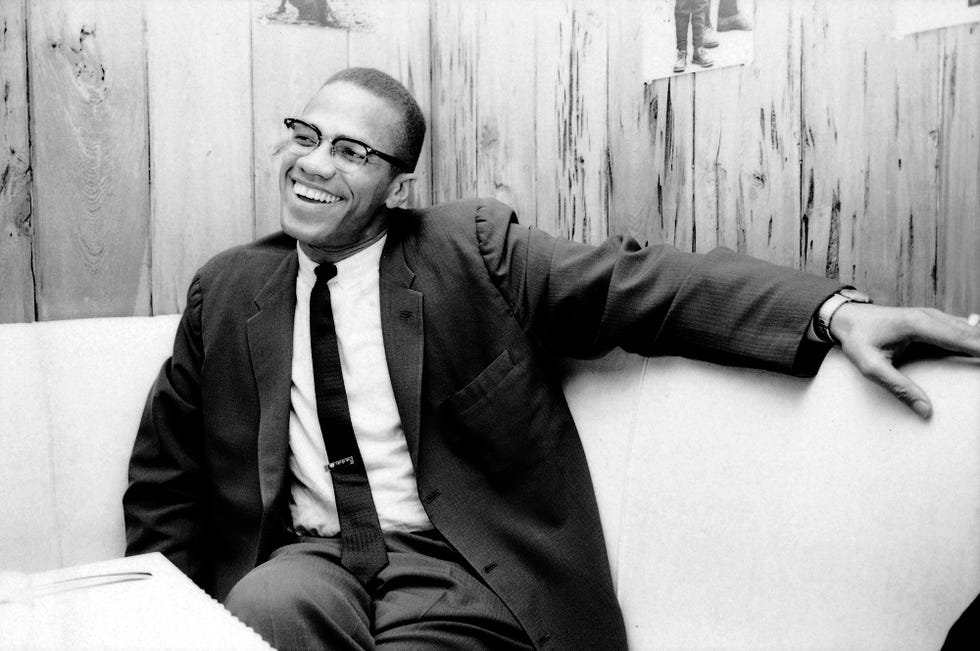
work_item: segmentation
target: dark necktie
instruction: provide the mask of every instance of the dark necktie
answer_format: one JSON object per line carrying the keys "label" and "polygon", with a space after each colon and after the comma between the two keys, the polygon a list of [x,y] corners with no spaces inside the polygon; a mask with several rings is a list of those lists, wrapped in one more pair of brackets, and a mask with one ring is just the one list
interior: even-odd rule
{"label": "dark necktie", "polygon": [[317,412],[329,462],[325,469],[330,473],[334,489],[341,532],[341,564],[366,585],[388,562],[384,541],[363,462],[351,423],[327,281],[338,273],[334,264],[323,263],[315,269],[317,278],[310,299],[310,331]]}

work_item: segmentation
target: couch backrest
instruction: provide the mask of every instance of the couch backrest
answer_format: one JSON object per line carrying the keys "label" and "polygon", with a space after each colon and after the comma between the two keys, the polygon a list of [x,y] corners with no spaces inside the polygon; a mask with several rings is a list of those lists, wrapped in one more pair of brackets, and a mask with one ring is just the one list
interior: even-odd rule
{"label": "couch backrest", "polygon": [[102,318],[0,325],[0,523],[0,569],[39,570],[122,556],[125,544],[120,498],[126,485],[128,460],[149,386],[172,347],[178,315],[155,317]]}
{"label": "couch backrest", "polygon": [[[672,358],[646,360],[622,353],[570,366],[564,385],[589,458],[618,591],[633,648],[938,648],[945,630],[980,587],[980,363],[962,358],[915,363],[907,370],[934,398],[936,416],[926,424],[861,377],[834,351],[813,381]],[[120,556],[124,546],[120,499],[126,483],[126,464],[148,387],[171,347],[177,316],[62,321],[0,327],[0,569],[37,570]]]}

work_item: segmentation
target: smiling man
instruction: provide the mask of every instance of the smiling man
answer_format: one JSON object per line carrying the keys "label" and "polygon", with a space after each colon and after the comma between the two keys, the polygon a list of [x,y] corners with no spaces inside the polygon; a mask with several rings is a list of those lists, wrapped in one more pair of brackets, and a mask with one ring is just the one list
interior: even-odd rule
{"label": "smiling man", "polygon": [[375,93],[357,83],[370,75],[366,72],[352,71],[324,86],[309,102],[302,118],[286,118],[285,123],[292,132],[292,140],[284,151],[280,174],[281,224],[284,232],[297,240],[302,250],[317,262],[340,260],[377,241],[387,230],[387,211],[404,203],[416,178],[413,172],[424,138],[424,120],[412,97],[398,97],[404,89],[383,87]]}
{"label": "smiling man", "polygon": [[589,469],[560,385],[547,369],[550,356],[596,356],[617,346],[646,355],[667,353],[813,375],[828,347],[838,343],[868,377],[885,385],[925,418],[929,399],[890,363],[907,344],[917,340],[980,355],[980,327],[938,311],[877,307],[837,283],[720,250],[698,256],[617,236],[594,248],[520,226],[510,209],[492,200],[469,200],[421,210],[404,210],[426,127],[418,106],[401,84],[375,69],[348,69],[329,79],[297,117],[289,117],[280,177],[282,232],[217,256],[195,274],[171,356],[151,390],[132,456],[125,507],[129,553],[160,551],[278,648],[387,649],[622,649],[627,645],[624,626],[613,589]]}

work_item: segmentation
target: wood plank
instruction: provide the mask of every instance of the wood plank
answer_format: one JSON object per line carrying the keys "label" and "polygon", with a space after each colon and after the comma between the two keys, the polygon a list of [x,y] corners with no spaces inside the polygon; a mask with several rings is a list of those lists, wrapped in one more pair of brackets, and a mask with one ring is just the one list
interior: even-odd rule
{"label": "wood plank", "polygon": [[611,195],[610,232],[628,232],[642,242],[651,243],[666,242],[685,250],[693,249],[693,196],[694,74],[669,79],[643,80],[641,74],[645,25],[649,23],[644,17],[649,8],[645,3],[628,0],[613,0],[609,7],[609,88]]}
{"label": "wood plank", "polygon": [[[896,197],[898,148],[896,135],[899,129],[897,112],[896,81],[898,70],[895,64],[898,50],[903,42],[892,37],[889,31],[894,23],[894,6],[875,6],[871,16],[859,16],[866,21],[864,28],[864,52],[860,72],[863,81],[864,105],[867,116],[863,144],[868,173],[868,182],[865,194],[867,207],[859,245],[858,271],[861,284],[883,303],[894,304],[899,301],[896,280],[899,276],[899,250],[908,244],[902,241],[901,220],[897,210]],[[840,107],[842,117],[848,111],[846,97]],[[832,10],[839,13],[840,9],[834,2]]]}
{"label": "wood plank", "polygon": [[834,276],[863,288],[882,303],[894,301],[895,254],[889,243],[897,234],[888,223],[895,206],[890,192],[894,182],[895,143],[891,133],[895,113],[894,72],[889,61],[895,50],[890,38],[891,8],[885,4],[849,3],[821,0],[812,11],[805,11],[802,26],[803,86],[803,133],[800,244],[801,267],[815,273]]}
{"label": "wood plank", "polygon": [[475,3],[460,3],[453,0],[432,0],[432,102],[430,122],[433,164],[433,201],[438,203],[477,195],[477,165],[478,119],[476,65],[478,48],[477,35],[478,12],[474,10]]}
{"label": "wood plank", "polygon": [[286,131],[282,123],[283,118],[301,113],[306,103],[329,76],[348,66],[349,33],[347,29],[317,25],[282,22],[275,13],[279,3],[266,0],[252,0],[252,69],[253,85],[251,95],[254,119],[255,232],[258,237],[280,229],[278,176],[280,159],[276,153],[286,136]]}
{"label": "wood plank", "polygon": [[[855,180],[864,178],[866,171],[858,142],[862,141],[864,112],[862,103],[861,76],[852,74],[848,67],[862,55],[854,48],[840,48],[835,45],[850,37],[845,28],[858,18],[845,8],[837,8],[846,13],[842,20],[835,20],[825,3],[818,9],[804,15],[801,26],[802,86],[802,133],[800,210],[801,214],[797,248],[800,268],[831,277],[835,271],[843,282],[853,282],[857,271],[854,255],[857,239],[857,223],[863,207],[862,190]],[[839,106],[849,106],[846,115],[839,115],[835,109]],[[845,172],[842,178],[834,176],[835,171]],[[832,227],[837,238],[829,236]],[[844,98],[851,100],[843,105]]]}
{"label": "wood plank", "polygon": [[[351,31],[349,43],[349,65],[373,67],[386,72],[402,82],[415,98],[427,120],[431,114],[431,95],[430,0],[384,0],[378,4],[378,17],[369,28]],[[417,180],[408,205],[415,207],[431,205],[432,186],[431,155],[431,123],[416,170]]]}
{"label": "wood plank", "polygon": [[26,27],[26,9],[24,0],[11,0],[0,6],[0,87],[4,88],[0,102],[0,232],[0,323],[29,322],[35,319],[34,284],[32,261],[33,231],[30,196],[32,185],[29,142]]}
{"label": "wood plank", "polygon": [[980,25],[949,27],[947,34],[943,86],[944,117],[942,141],[942,172],[939,213],[944,244],[939,254],[939,301],[942,308],[953,313],[964,314],[980,311],[980,217],[980,113],[976,110],[980,103]]}
{"label": "wood plank", "polygon": [[[749,140],[743,144],[742,124],[749,109],[743,103],[742,75],[740,69],[727,69],[694,74],[695,93],[694,192],[694,219],[693,250],[703,252],[722,245],[743,253],[747,251],[747,231],[753,230],[753,213],[746,214],[753,206],[756,193],[752,193],[747,209],[742,166],[750,162],[744,158],[744,151],[762,150],[762,145]],[[757,169],[763,166],[764,159],[761,155],[752,159]],[[758,187],[757,183],[749,187],[754,189]]]}
{"label": "wood plank", "polygon": [[30,4],[30,97],[32,101],[34,193],[32,219],[35,229],[38,318],[54,319],[104,315],[141,315],[149,313],[148,252],[149,211],[146,90],[142,4],[134,3],[125,12],[106,2],[57,0]]}
{"label": "wood plank", "polygon": [[535,3],[536,37],[536,119],[535,123],[537,186],[537,225],[545,230],[573,240],[596,243],[607,237],[609,178],[608,172],[607,85],[608,12],[605,0],[569,0],[564,2],[552,1]]}
{"label": "wood plank", "polygon": [[495,0],[491,2],[466,4],[466,11],[478,11],[478,51],[482,54],[476,58],[477,146],[477,194],[497,198],[512,207],[523,222],[529,224],[537,223],[535,164],[535,55],[535,22],[526,2],[519,0]]}
{"label": "wood plank", "polygon": [[655,151],[655,161],[663,160],[663,167],[659,172],[657,184],[658,192],[657,214],[659,223],[652,225],[658,234],[655,240],[670,243],[682,250],[694,251],[693,198],[694,194],[693,171],[694,143],[694,89],[695,75],[684,75],[666,80],[658,81],[651,85],[661,99],[661,103],[666,109],[656,124]]}
{"label": "wood plank", "polygon": [[608,7],[608,120],[610,192],[609,199],[609,232],[629,234],[642,243],[648,241],[648,226],[657,218],[658,176],[654,167],[654,128],[660,117],[660,99],[643,77],[643,42],[644,10],[648,5],[638,0],[610,0]]}
{"label": "wood plank", "polygon": [[943,60],[946,38],[944,29],[904,37],[896,46],[896,118],[894,136],[897,145],[896,160],[892,161],[897,169],[895,182],[896,204],[894,218],[900,231],[898,251],[891,251],[896,256],[898,268],[895,278],[895,292],[897,304],[936,306],[938,278],[937,256],[938,214],[941,163],[939,144],[942,131],[942,114]]}
{"label": "wood plank", "polygon": [[799,14],[796,5],[778,0],[757,0],[752,29],[755,35],[753,60],[749,65],[696,74],[695,159],[695,246],[699,252],[721,245],[787,266],[799,266],[798,238],[800,219],[799,199],[800,113],[800,69]]}
{"label": "wood plank", "polygon": [[154,314],[166,314],[184,309],[186,290],[194,272],[210,257],[224,249],[253,239],[251,68],[249,5],[241,3],[198,3],[191,0],[173,0],[169,2],[147,2],[146,10],[153,205],[152,216]]}

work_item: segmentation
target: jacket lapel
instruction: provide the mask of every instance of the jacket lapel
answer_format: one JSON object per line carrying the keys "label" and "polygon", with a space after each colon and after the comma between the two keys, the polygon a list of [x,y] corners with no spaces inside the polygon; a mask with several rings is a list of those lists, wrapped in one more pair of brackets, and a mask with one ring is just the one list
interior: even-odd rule
{"label": "jacket lapel", "polygon": [[260,418],[257,444],[261,495],[264,511],[268,511],[279,495],[285,482],[289,447],[288,432],[295,296],[295,284],[298,266],[297,254],[294,250],[287,255],[254,300],[260,310],[247,321],[247,336],[253,374],[256,382],[259,399]]}
{"label": "jacket lapel", "polygon": [[385,351],[392,385],[412,461],[418,467],[421,392],[423,365],[423,330],[422,293],[412,288],[416,276],[406,263],[403,249],[394,233],[390,233],[380,264],[380,302],[382,327]]}

